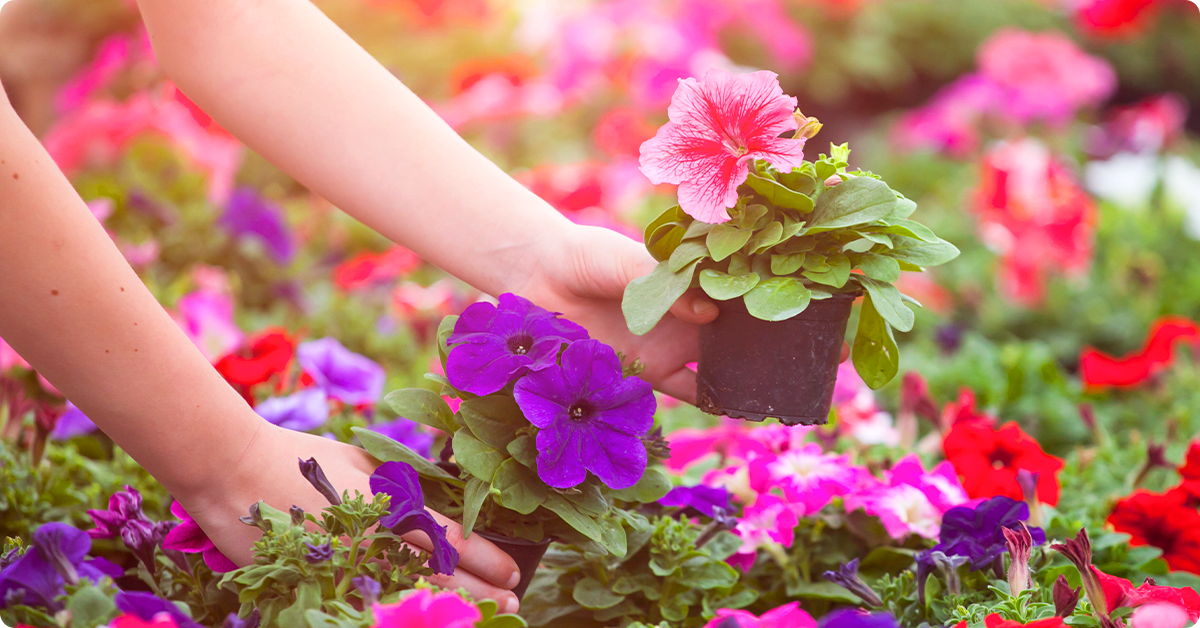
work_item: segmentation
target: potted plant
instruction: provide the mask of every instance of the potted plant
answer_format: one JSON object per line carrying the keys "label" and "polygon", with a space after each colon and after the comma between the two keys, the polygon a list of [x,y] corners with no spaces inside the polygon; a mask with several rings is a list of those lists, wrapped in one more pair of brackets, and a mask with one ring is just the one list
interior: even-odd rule
{"label": "potted plant", "polygon": [[904,302],[917,303],[894,287],[902,271],[919,272],[957,257],[958,249],[910,219],[917,206],[870,172],[848,169],[849,148],[844,144],[810,162],[803,158],[803,147],[822,125],[796,110],[797,99],[784,95],[775,74],[763,71],[737,75],[713,69],[702,80],[682,79],[669,108],[669,122],[641,147],[641,169],[653,182],[678,184],[679,203],[653,220],[644,232],[647,249],[661,263],[648,275],[628,284],[622,305],[630,331],[640,335],[651,330],[676,299],[695,286],[720,303],[720,317],[701,329],[697,404],[707,412],[754,420],[774,417],[789,425],[824,423],[829,411],[840,353],[853,301],[863,296],[852,356],[857,371],[873,389],[890,382],[898,370],[898,352],[892,329],[910,331],[915,316]]}
{"label": "potted plant", "polygon": [[[637,365],[623,365],[615,350],[591,338],[581,327],[512,294],[500,295],[499,304],[477,303],[443,321],[438,332],[438,345],[446,376],[426,375],[443,386],[440,394],[423,388],[392,391],[386,399],[399,415],[437,429],[448,436],[439,463],[429,461],[403,445],[367,429],[354,429],[365,448],[379,460],[407,462],[418,471],[429,508],[462,521],[465,536],[478,532],[514,557],[522,573],[515,594],[523,595],[548,544],[554,539],[603,554],[623,556],[627,548],[622,504],[650,503],[664,496],[672,483],[651,461],[666,454],[665,442],[652,430],[656,401],[649,384],[636,377]],[[459,400],[458,410],[452,410],[442,394]]]}

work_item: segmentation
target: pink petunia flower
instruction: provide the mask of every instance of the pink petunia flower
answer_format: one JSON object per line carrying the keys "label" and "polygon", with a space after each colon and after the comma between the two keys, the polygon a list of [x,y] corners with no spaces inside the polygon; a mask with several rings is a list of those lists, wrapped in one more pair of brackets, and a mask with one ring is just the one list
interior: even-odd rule
{"label": "pink petunia flower", "polygon": [[15,366],[21,367],[25,369],[29,369],[30,365],[9,345],[0,337],[0,373],[8,370]]}
{"label": "pink petunia flower", "polygon": [[906,485],[914,487],[922,492],[940,513],[944,513],[951,508],[967,503],[970,499],[960,482],[952,464],[947,461],[941,462],[927,472],[917,454],[909,454],[895,463],[889,472],[889,482],[891,486]]}
{"label": "pink petunia flower", "polygon": [[1133,614],[1130,620],[1130,628],[1186,628],[1190,623],[1187,611],[1178,605],[1167,603],[1153,603],[1138,608]]}
{"label": "pink petunia flower", "polygon": [[211,363],[239,348],[244,340],[244,334],[233,319],[234,306],[232,295],[224,292],[202,289],[191,292],[179,299],[172,317],[190,339]]}
{"label": "pink petunia flower", "polygon": [[476,606],[466,601],[457,593],[448,591],[434,594],[425,588],[409,594],[395,604],[373,604],[372,609],[375,620],[372,628],[472,628],[483,618]]}
{"label": "pink petunia flower", "polygon": [[770,494],[762,494],[753,505],[747,507],[744,514],[735,527],[734,532],[742,541],[742,547],[727,561],[732,565],[746,571],[753,566],[758,549],[764,547],[781,546],[789,549],[794,542],[795,528],[799,521],[799,517],[791,504],[776,495]]}
{"label": "pink petunia flower", "polygon": [[864,470],[850,465],[847,456],[825,454],[820,445],[815,443],[809,443],[800,448],[784,452],[767,465],[771,481],[782,490],[789,501],[803,507],[802,514],[807,515],[818,511],[831,502],[833,498],[849,494],[862,480]]}
{"label": "pink petunia flower", "polygon": [[150,621],[146,621],[134,615],[123,615],[114,619],[108,626],[111,628],[179,628],[177,624],[171,616],[166,613],[160,613]]}
{"label": "pink petunia flower", "polygon": [[942,515],[923,492],[917,488],[906,484],[888,486],[878,482],[865,491],[860,491],[845,497],[846,512],[852,512],[861,508],[868,514],[878,517],[889,535],[894,539],[902,539],[913,533],[925,538],[937,538],[940,528]]}
{"label": "pink petunia flower", "polygon": [[736,626],[740,628],[816,628],[817,622],[806,612],[800,608],[799,602],[792,602],[771,610],[758,617],[747,611],[741,610],[721,609],[717,611],[715,617],[703,628],[723,628],[727,626]]}
{"label": "pink petunia flower", "polygon": [[747,180],[751,160],[762,159],[782,170],[789,171],[802,165],[804,139],[779,138],[779,134],[797,129],[797,122],[793,116],[798,100],[783,93],[775,73],[763,71],[735,75],[722,70],[709,70],[701,81],[691,78],[681,80],[668,110],[669,121],[641,147],[641,170],[655,184],[667,183],[678,184],[679,207],[699,221],[721,223],[731,219],[726,210],[737,203],[737,187]]}
{"label": "pink petunia flower", "polygon": [[767,492],[770,488],[771,477],[767,465],[776,458],[773,453],[765,456],[754,457],[747,461],[738,461],[726,467],[712,470],[703,475],[703,482],[706,486],[725,488],[735,497],[737,501],[745,505],[753,505],[757,501],[759,494]]}
{"label": "pink petunia flower", "polygon": [[180,551],[186,553],[201,553],[207,566],[215,572],[227,572],[237,569],[237,565],[220,551],[195,520],[191,518],[181,505],[177,501],[172,503],[170,510],[173,515],[183,521],[170,531],[164,539],[162,545],[163,549]]}

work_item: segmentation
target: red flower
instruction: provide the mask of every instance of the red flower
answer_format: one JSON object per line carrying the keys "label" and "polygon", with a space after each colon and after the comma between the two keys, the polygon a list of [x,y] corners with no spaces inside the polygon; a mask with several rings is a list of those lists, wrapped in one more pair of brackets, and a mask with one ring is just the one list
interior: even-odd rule
{"label": "red flower", "polygon": [[1178,488],[1190,495],[1193,505],[1200,500],[1200,440],[1192,442],[1186,455],[1185,462],[1178,470],[1182,480]]}
{"label": "red flower", "polygon": [[942,441],[945,457],[951,462],[962,479],[963,487],[971,498],[987,498],[1002,495],[1021,502],[1024,498],[1017,477],[1018,471],[1025,470],[1039,474],[1037,493],[1040,501],[1052,505],[1058,503],[1059,487],[1056,475],[1065,465],[1061,459],[1045,453],[1037,441],[1023,431],[1016,423],[1010,422],[998,429],[977,421],[956,423]]}
{"label": "red flower", "polygon": [[526,80],[539,75],[539,69],[532,59],[522,55],[500,57],[484,57],[469,59],[461,63],[450,72],[450,92],[453,97],[465,92],[481,80],[490,76],[500,76],[514,86],[522,85]]}
{"label": "red flower", "polygon": [[251,388],[269,380],[275,375],[285,373],[294,355],[295,345],[293,339],[280,330],[267,329],[248,339],[245,348],[221,358],[215,365],[216,370],[253,406],[254,401]]}
{"label": "red flower", "polygon": [[995,417],[979,410],[976,405],[977,401],[974,392],[968,388],[964,387],[960,389],[958,401],[946,403],[942,411],[942,423],[944,430],[960,423],[977,423],[983,425],[993,425],[996,421]]}
{"label": "red flower", "polygon": [[421,264],[421,260],[415,253],[401,246],[395,246],[382,254],[362,253],[341,264],[335,270],[334,282],[341,290],[351,291],[370,286],[389,283],[401,276],[410,272]]}
{"label": "red flower", "polygon": [[1172,569],[1200,574],[1200,512],[1189,506],[1191,496],[1185,491],[1176,489],[1163,494],[1156,494],[1140,489],[1116,504],[1107,521],[1118,532],[1132,534],[1131,545],[1149,545],[1163,549],[1163,557]]}
{"label": "red flower", "polygon": [[1174,359],[1174,345],[1180,341],[1186,341],[1195,346],[1200,346],[1200,327],[1188,319],[1168,316],[1158,319],[1152,326],[1145,346],[1140,351],[1121,358],[1114,358],[1089,347],[1084,350],[1080,359],[1080,370],[1085,386],[1093,390],[1111,386],[1120,387],[1130,387],[1138,385],[1172,364]]}
{"label": "red flower", "polygon": [[1103,588],[1108,612],[1112,613],[1117,609],[1123,607],[1134,607],[1152,603],[1168,603],[1185,609],[1190,620],[1194,622],[1200,618],[1200,594],[1188,587],[1177,588],[1157,585],[1152,578],[1135,588],[1131,581],[1103,573],[1093,565],[1092,570],[1098,577]]}
{"label": "red flower", "polygon": [[631,108],[617,108],[608,112],[598,121],[592,134],[592,138],[597,147],[611,156],[638,156],[641,144],[655,135],[655,128],[647,122],[642,114]]}
{"label": "red flower", "polygon": [[566,215],[571,216],[579,212],[595,208],[606,209],[603,175],[604,165],[594,162],[582,162],[574,164],[546,164],[520,174],[517,179],[531,191]]}
{"label": "red flower", "polygon": [[[1062,617],[1052,617],[1038,620],[1025,624],[1011,620],[1007,620],[996,614],[990,614],[985,619],[985,624],[986,628],[1018,628],[1022,627],[1033,628],[1061,628],[1065,626]],[[963,622],[960,626],[967,626]]]}
{"label": "red flower", "polygon": [[1084,29],[1100,35],[1129,35],[1141,29],[1156,3],[1155,0],[1086,0],[1077,5],[1075,14],[1076,22]]}

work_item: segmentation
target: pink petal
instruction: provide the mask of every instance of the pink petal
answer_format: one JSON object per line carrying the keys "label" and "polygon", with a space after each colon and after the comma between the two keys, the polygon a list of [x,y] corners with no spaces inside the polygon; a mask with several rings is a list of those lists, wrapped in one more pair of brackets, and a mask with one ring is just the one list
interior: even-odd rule
{"label": "pink petal", "polygon": [[187,553],[195,553],[202,552],[210,543],[207,536],[197,523],[189,518],[171,530],[164,539],[162,545],[164,549],[180,551]]}
{"label": "pink petal", "polygon": [[238,567],[233,561],[226,556],[210,542],[210,546],[203,551],[203,558],[207,566],[215,572],[223,573],[236,570]]}

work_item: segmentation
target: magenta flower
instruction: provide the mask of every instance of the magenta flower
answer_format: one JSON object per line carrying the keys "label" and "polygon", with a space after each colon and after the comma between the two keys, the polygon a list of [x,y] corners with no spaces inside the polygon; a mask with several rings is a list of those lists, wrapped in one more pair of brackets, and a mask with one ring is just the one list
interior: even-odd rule
{"label": "magenta flower", "polygon": [[961,485],[953,465],[945,460],[926,472],[918,454],[908,454],[893,465],[888,477],[891,486],[908,485],[920,490],[939,513],[944,513],[951,508],[963,505],[970,499]]}
{"label": "magenta flower", "polygon": [[137,617],[145,622],[156,622],[152,625],[159,626],[158,622],[164,615],[170,617],[171,624],[180,628],[203,628],[181,610],[175,603],[158,597],[150,593],[131,591],[118,593],[115,597],[114,602],[118,609],[124,613]]}
{"label": "magenta flower", "polygon": [[764,494],[758,497],[754,504],[746,508],[743,517],[738,523],[733,533],[742,539],[742,547],[732,556],[727,559],[730,564],[747,572],[754,564],[758,549],[762,547],[779,546],[790,548],[794,541],[795,528],[799,521],[799,517],[791,505],[776,495]]}
{"label": "magenta flower", "polygon": [[91,538],[107,539],[119,537],[130,551],[144,564],[152,575],[156,572],[155,551],[173,525],[167,522],[157,523],[149,519],[142,510],[142,495],[135,489],[127,485],[122,490],[110,495],[108,510],[87,510],[88,514],[96,524],[96,528],[86,531]]}
{"label": "magenta flower", "polygon": [[177,501],[172,503],[170,512],[183,521],[168,533],[163,541],[162,546],[165,550],[172,550],[188,553],[201,553],[206,565],[215,572],[227,572],[237,569],[237,565],[220,551],[206,534],[195,520],[191,518],[181,505]]}
{"label": "magenta flower", "polygon": [[95,431],[97,427],[82,411],[71,402],[66,401],[64,413],[59,417],[50,438],[63,441]]}
{"label": "magenta flower", "polygon": [[296,350],[297,360],[303,369],[328,396],[351,406],[374,405],[381,397],[386,377],[384,369],[377,363],[362,355],[350,351],[332,336],[318,340],[301,343]]}
{"label": "magenta flower", "polygon": [[942,514],[921,490],[911,485],[901,484],[890,486],[878,483],[865,490],[861,490],[845,497],[845,505],[847,512],[852,512],[860,508],[870,515],[877,516],[891,538],[902,539],[913,533],[928,539],[938,538]]}
{"label": "magenta flower", "polygon": [[691,487],[676,487],[669,491],[658,503],[666,507],[691,509],[704,516],[714,519],[720,519],[726,517],[731,513],[735,512],[731,502],[732,496],[728,490],[722,487],[712,487],[699,485]]}
{"label": "magenta flower", "polygon": [[861,482],[864,471],[851,465],[847,456],[826,455],[818,443],[808,443],[799,448],[785,451],[768,465],[771,478],[792,503],[803,506],[805,515],[816,512],[831,502],[833,498],[843,496],[851,492]]}
{"label": "magenta flower", "polygon": [[793,602],[771,610],[758,617],[747,611],[743,610],[719,609],[714,617],[703,628],[816,628],[817,623],[809,614],[800,608],[799,602]]}
{"label": "magenta flower", "polygon": [[473,304],[463,311],[447,343],[453,346],[447,357],[447,377],[455,388],[478,395],[487,395],[498,391],[528,372],[538,371],[554,365],[563,344],[588,338],[587,332],[580,326],[540,307],[517,295],[508,293],[500,295],[498,306],[483,302]]}
{"label": "magenta flower", "polygon": [[329,407],[326,392],[320,388],[309,388],[285,397],[274,397],[263,401],[254,408],[255,412],[272,424],[297,431],[309,431],[324,425],[329,417]]}
{"label": "magenta flower", "polygon": [[518,381],[513,395],[524,414],[540,431],[536,436],[538,476],[553,488],[570,488],[583,482],[589,470],[611,489],[630,488],[641,478],[647,463],[647,451],[641,439],[651,428],[657,404],[650,384],[636,377],[623,378],[620,361],[612,347],[591,339],[573,342],[562,354],[560,364],[530,374]]}
{"label": "magenta flower", "polygon": [[230,195],[225,212],[218,221],[234,237],[258,240],[274,260],[281,264],[288,264],[295,254],[295,244],[285,221],[282,209],[264,199],[252,188],[240,188]]}
{"label": "magenta flower", "polygon": [[707,72],[701,81],[691,78],[681,80],[668,110],[669,122],[659,129],[655,137],[641,145],[641,171],[655,184],[670,183],[679,185],[678,198],[683,211],[703,222],[720,223],[730,219],[726,209],[735,206],[738,197],[737,188],[747,180],[751,160],[762,159],[784,171],[790,171],[802,164],[804,139],[779,138],[779,134],[797,129],[798,124],[793,115],[798,100],[783,94],[776,73],[762,71],[737,75],[714,69]]}
{"label": "magenta flower", "polygon": [[207,359],[214,363],[222,357],[236,350],[242,345],[245,335],[234,320],[234,300],[227,286],[223,289],[201,288],[180,298],[172,317]]}
{"label": "magenta flower", "polygon": [[371,628],[472,628],[483,618],[477,607],[464,599],[457,593],[449,591],[434,594],[429,589],[420,589],[402,598],[399,602],[392,604],[373,604],[372,611],[375,621]]}

